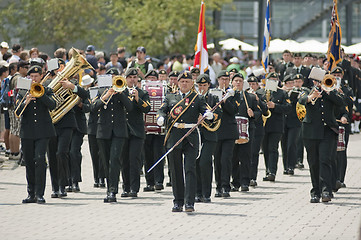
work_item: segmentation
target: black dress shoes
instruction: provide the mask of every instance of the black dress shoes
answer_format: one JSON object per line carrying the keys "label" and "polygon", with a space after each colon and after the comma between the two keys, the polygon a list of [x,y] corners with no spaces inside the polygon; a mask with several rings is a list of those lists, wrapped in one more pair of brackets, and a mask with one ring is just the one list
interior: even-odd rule
{"label": "black dress shoes", "polygon": [[152,185],[148,185],[142,189],[144,190],[142,191],[146,192],[155,191],[154,186]]}
{"label": "black dress shoes", "polygon": [[222,197],[222,191],[218,190],[216,190],[215,197]]}
{"label": "black dress shoes", "polygon": [[112,192],[108,195],[108,201],[109,203],[113,202],[117,202],[116,198],[116,194]]}
{"label": "black dress shoes", "polygon": [[284,170],[283,173],[284,175],[288,175],[289,173],[288,174],[288,169]]}
{"label": "black dress shoes", "polygon": [[51,198],[59,198],[59,192],[57,191],[53,191],[52,195],[51,193]]}
{"label": "black dress shoes", "polygon": [[163,190],[164,188],[163,184],[156,184],[155,186],[155,190]]}
{"label": "black dress shoes", "polygon": [[139,197],[137,195],[137,192],[132,190],[131,190],[129,194],[129,197],[135,198]]}
{"label": "black dress shoes", "polygon": [[105,188],[106,187],[105,180],[104,178],[100,178],[99,183],[99,187],[101,188]]}
{"label": "black dress shoes", "polygon": [[320,202],[320,198],[318,196],[314,196],[312,197],[311,198],[310,203],[319,203]]}
{"label": "black dress shoes", "polygon": [[329,193],[322,193],[321,199],[322,197],[322,202],[327,202],[331,201],[331,197]]}
{"label": "black dress shoes", "polygon": [[99,188],[100,187],[99,183],[95,182],[94,184],[94,188]]}
{"label": "black dress shoes", "polygon": [[288,175],[294,175],[294,170],[292,169],[288,169]]}
{"label": "black dress shoes", "polygon": [[60,187],[59,190],[59,197],[66,197],[67,196],[67,192],[65,191],[65,187]]}
{"label": "black dress shoes", "polygon": [[129,197],[129,193],[127,191],[124,191],[121,193],[121,197],[125,198],[123,197]]}
{"label": "black dress shoes", "polygon": [[194,206],[195,205],[189,204],[185,204],[185,212],[194,212],[195,211]]}
{"label": "black dress shoes", "polygon": [[244,192],[249,191],[249,187],[246,185],[242,185],[241,187],[241,191]]}
{"label": "black dress shoes", "polygon": [[239,187],[232,187],[231,190],[231,192],[238,192],[239,191]]}
{"label": "black dress shoes", "polygon": [[255,187],[257,186],[257,184],[256,180],[252,180],[254,179],[250,180],[250,186]]}
{"label": "black dress shoes", "polygon": [[223,190],[222,197],[227,198],[231,197],[230,196],[230,195],[229,191],[225,190]]}
{"label": "black dress shoes", "polygon": [[167,188],[168,187],[171,187],[173,185],[171,184],[173,183],[170,182],[166,183]]}
{"label": "black dress shoes", "polygon": [[296,165],[297,168],[302,169],[304,168],[304,164],[300,162],[299,161]]}
{"label": "black dress shoes", "polygon": [[43,196],[37,196],[36,199],[38,204],[45,204],[46,201],[45,200]]}
{"label": "black dress shoes", "polygon": [[195,202],[202,202],[202,196],[196,196],[195,198]]}
{"label": "black dress shoes", "polygon": [[176,203],[175,203],[172,209],[172,212],[182,212],[183,210],[183,206]]}
{"label": "black dress shoes", "polygon": [[268,174],[265,178],[264,176],[263,181],[270,181],[274,182],[275,180],[275,175],[270,173],[271,174]]}
{"label": "black dress shoes", "polygon": [[68,186],[66,189],[66,192],[73,192],[73,190],[72,186]]}
{"label": "black dress shoes", "polygon": [[37,202],[35,197],[29,195],[27,198],[22,200],[23,205],[24,204],[29,203],[36,203]]}
{"label": "black dress shoes", "polygon": [[80,192],[79,184],[76,182],[75,181],[72,185],[72,191],[76,193],[76,192]]}
{"label": "black dress shoes", "polygon": [[207,197],[205,197],[202,199],[204,203],[210,203],[211,202],[211,198]]}

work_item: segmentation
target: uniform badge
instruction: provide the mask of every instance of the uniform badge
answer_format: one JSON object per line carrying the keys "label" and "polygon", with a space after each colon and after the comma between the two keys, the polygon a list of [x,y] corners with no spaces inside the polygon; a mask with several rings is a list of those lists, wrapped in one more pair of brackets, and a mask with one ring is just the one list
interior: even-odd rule
{"label": "uniform badge", "polygon": [[175,108],[171,113],[172,118],[175,118],[182,112],[183,108],[182,106],[179,106]]}
{"label": "uniform badge", "polygon": [[291,103],[290,99],[286,99],[287,104],[288,103]]}
{"label": "uniform badge", "polygon": [[107,105],[104,105],[104,109],[107,109]]}
{"label": "uniform badge", "polygon": [[188,106],[189,102],[189,98],[186,98],[185,101],[185,105]]}

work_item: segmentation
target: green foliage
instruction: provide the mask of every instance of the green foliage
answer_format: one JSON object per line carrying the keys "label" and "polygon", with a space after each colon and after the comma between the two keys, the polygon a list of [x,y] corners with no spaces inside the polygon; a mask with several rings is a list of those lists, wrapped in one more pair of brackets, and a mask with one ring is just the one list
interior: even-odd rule
{"label": "green foliage", "polygon": [[[114,40],[114,46],[104,46],[109,49],[118,46],[125,46],[130,50],[135,50],[137,46],[145,46],[149,54],[158,55],[173,53],[193,53],[196,40],[201,0],[109,0],[105,1],[97,0],[20,0],[2,0],[0,11],[3,20],[0,26],[0,33],[3,38],[8,41],[13,38],[19,38],[22,45],[35,46],[43,44],[52,44],[58,48],[79,41],[84,41],[101,47],[109,36],[116,36]],[[222,4],[232,0],[205,0],[206,10],[219,9]],[[207,33],[208,39],[221,36],[222,33],[211,25],[211,19],[207,19]]]}
{"label": "green foliage", "polygon": [[21,43],[27,45],[52,44],[62,47],[69,43],[73,43],[79,40],[85,40],[86,42],[101,43],[102,39],[100,33],[105,33],[110,31],[103,30],[105,22],[104,13],[108,6],[96,0],[59,0],[18,0],[13,2],[7,7],[2,9],[0,13],[5,24],[0,27],[0,31],[6,39],[12,37],[19,38]]}
{"label": "green foliage", "polygon": [[[113,16],[115,21],[112,25],[112,29],[120,32],[119,36],[115,39],[116,44],[126,46],[130,49],[136,49],[137,46],[141,45],[149,49],[149,54],[153,54],[186,53],[193,53],[196,41],[201,1],[197,0],[142,0],[134,1],[121,0],[114,1]],[[218,8],[225,2],[230,2],[230,0],[206,0],[206,10]],[[209,25],[207,20],[207,30],[208,38],[213,37],[220,36],[220,32],[215,30]]]}

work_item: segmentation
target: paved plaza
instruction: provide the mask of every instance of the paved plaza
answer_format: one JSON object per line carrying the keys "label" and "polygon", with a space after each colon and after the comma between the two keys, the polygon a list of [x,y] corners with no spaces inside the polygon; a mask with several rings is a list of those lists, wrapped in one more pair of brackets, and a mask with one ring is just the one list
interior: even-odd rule
{"label": "paved plaza", "polygon": [[118,203],[106,204],[102,202],[105,195],[105,189],[93,188],[93,181],[91,163],[87,140],[83,145],[83,158],[82,171],[83,181],[80,185],[81,193],[68,193],[68,197],[61,199],[50,199],[51,189],[49,171],[47,171],[47,183],[45,195],[46,204],[21,204],[22,199],[27,196],[26,189],[25,167],[21,167],[12,161],[5,161],[0,168],[0,240],[15,239],[138,239],[255,239],[358,239],[360,223],[361,199],[361,135],[351,135],[349,147],[348,168],[345,181],[347,188],[340,189],[330,203],[311,204],[309,193],[311,186],[307,163],[305,170],[296,170],[294,176],[282,175],[282,163],[280,158],[278,173],[275,183],[261,181],[264,174],[263,156],[261,155],[258,179],[259,186],[252,188],[247,193],[239,192],[231,192],[231,198],[227,199],[213,197],[215,190],[212,194],[212,203],[196,203],[195,207],[196,211],[192,214],[171,212],[173,195],[170,187],[166,187],[164,191],[144,193],[142,189],[145,185],[144,175],[141,178],[141,191],[136,199],[118,197]]}

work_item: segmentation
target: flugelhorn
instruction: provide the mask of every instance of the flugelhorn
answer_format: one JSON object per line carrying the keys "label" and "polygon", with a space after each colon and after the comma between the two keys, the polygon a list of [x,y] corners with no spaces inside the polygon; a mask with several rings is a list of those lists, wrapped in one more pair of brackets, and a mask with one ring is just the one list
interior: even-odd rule
{"label": "flugelhorn", "polygon": [[[323,91],[328,92],[330,92],[336,89],[337,84],[337,80],[336,80],[335,76],[334,76],[330,74],[326,74],[321,82],[321,90],[320,95],[321,95]],[[317,101],[318,97],[316,97],[312,99],[311,100],[312,105],[315,105],[316,101]],[[314,92],[316,88],[314,87],[310,93],[309,95],[310,95]]]}
{"label": "flugelhorn", "polygon": [[[112,78],[112,86],[111,88],[116,92],[121,92],[125,90],[127,86],[126,81],[126,79],[122,76],[117,75]],[[107,106],[111,99],[114,94],[113,92],[112,94],[105,103]],[[106,91],[105,90],[101,97],[105,95],[108,92]]]}

